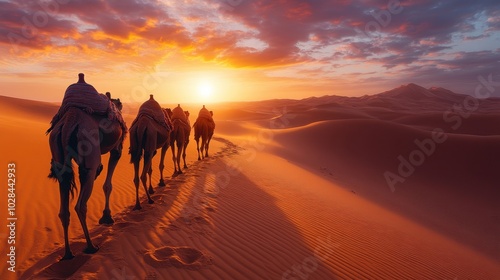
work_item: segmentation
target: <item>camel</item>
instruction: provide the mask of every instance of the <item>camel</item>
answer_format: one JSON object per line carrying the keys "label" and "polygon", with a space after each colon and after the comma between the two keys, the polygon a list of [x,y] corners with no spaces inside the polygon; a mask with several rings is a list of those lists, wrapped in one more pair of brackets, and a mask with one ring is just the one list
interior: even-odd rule
{"label": "camel", "polygon": [[[203,108],[200,110],[198,118],[193,126],[195,131],[194,136],[197,145],[198,157],[198,161],[206,157],[210,157],[208,152],[210,142],[213,135],[214,134],[215,124],[213,120],[213,111],[208,111],[205,107],[203,104]],[[199,141],[201,136],[201,146],[200,148]]]}
{"label": "camel", "polygon": [[[130,129],[130,147],[131,161],[134,165],[134,182],[136,190],[136,203],[133,210],[138,210],[142,209],[139,199],[139,166],[142,155],[144,155],[144,163],[142,173],[140,178],[148,199],[149,204],[154,203],[150,195],[154,193],[151,181],[152,169],[152,161],[157,149],[161,148],[161,155],[159,168],[160,172],[160,179],[159,186],[166,186],[163,178],[164,158],[169,145],[171,126],[170,121],[167,114],[154,99],[152,94],[149,99],[140,107],[139,112]],[[149,192],[147,186],[147,173],[149,176]]]}
{"label": "camel", "polygon": [[[191,128],[189,121],[189,111],[183,111],[179,103],[178,106],[172,110],[167,109],[168,114],[172,121],[173,129],[171,133],[170,144],[172,152],[172,157],[174,165],[174,172],[172,176],[173,177],[183,173],[180,166],[181,152],[183,157],[184,168],[188,168],[186,162],[186,149],[189,143],[189,139]],[[177,145],[177,154],[176,156],[175,149],[175,145]]]}
{"label": "camel", "polygon": [[[127,130],[118,108],[121,108],[121,102],[117,99],[112,99],[109,93],[105,96],[100,94],[90,85],[85,82],[83,74],[79,74],[78,82],[69,86],[67,90],[60,109],[51,122],[51,126],[47,131],[52,158],[49,177],[59,182],[60,202],[60,208],[59,217],[62,223],[64,231],[65,251],[62,261],[74,258],[69,243],[68,230],[70,219],[70,213],[69,209],[70,197],[74,197],[74,192],[77,187],[75,181],[75,175],[72,165],[73,160],[77,163],[81,185],[75,209],[83,229],[87,245],[83,253],[92,254],[100,249],[92,243],[86,222],[87,204],[93,189],[94,181],[103,169],[101,162],[101,154],[110,153],[106,178],[103,187],[105,195],[105,207],[99,223],[109,225],[114,223],[109,206],[109,201],[112,188],[112,177],[122,151],[123,143]],[[72,98],[79,100],[86,100],[87,104],[80,107],[78,103],[72,102]],[[91,102],[100,105],[93,108]]]}

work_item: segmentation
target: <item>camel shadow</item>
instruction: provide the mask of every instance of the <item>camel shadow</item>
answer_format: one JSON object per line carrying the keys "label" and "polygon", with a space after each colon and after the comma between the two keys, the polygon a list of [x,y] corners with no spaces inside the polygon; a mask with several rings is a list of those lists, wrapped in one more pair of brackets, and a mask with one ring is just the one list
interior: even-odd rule
{"label": "camel shadow", "polygon": [[[208,279],[215,279],[228,274],[237,279],[254,279],[292,277],[297,277],[296,268],[313,278],[328,279],[337,279],[335,272],[316,257],[317,248],[312,248],[294,223],[278,206],[276,198],[263,190],[247,176],[242,173],[231,175],[228,182],[222,184],[217,177],[228,170],[228,160],[238,154],[238,148],[230,142],[224,142],[225,148],[204,161],[195,161],[185,173],[167,180],[167,187],[157,187],[154,196],[155,204],[146,204],[142,210],[133,212],[133,204],[114,216],[115,224],[111,226],[98,226],[91,231],[96,244],[102,249],[94,255],[77,254],[73,260],[57,262],[64,249],[61,248],[40,260],[32,267],[24,272],[21,279],[36,279],[40,278],[63,279],[70,277],[106,277],[110,271],[127,273],[127,277],[161,279],[167,275],[173,279],[199,278]],[[85,245],[80,236],[78,241],[74,241],[70,244],[80,251]],[[123,257],[131,253],[135,257]],[[147,195],[142,195],[141,200],[145,200]],[[326,238],[329,236],[317,236],[316,238]],[[131,271],[131,268],[142,268]]]}
{"label": "camel shadow", "polygon": [[[156,273],[160,275],[171,275],[175,278],[186,278],[193,277],[193,270],[203,270],[203,279],[216,279],[220,275],[227,275],[227,266],[216,264],[230,264],[232,276],[236,279],[278,279],[289,277],[293,279],[299,275],[294,269],[298,269],[315,279],[337,279],[335,273],[318,258],[316,252],[326,248],[311,248],[298,228],[276,204],[276,198],[266,192],[249,178],[242,173],[230,175],[227,183],[221,182],[218,178],[228,170],[228,159],[238,154],[238,147],[222,137],[213,139],[225,144],[223,151],[215,153],[209,158],[192,164],[186,173],[169,181],[173,183],[183,181],[192,186],[189,198],[184,202],[182,212],[170,224],[167,229],[170,239],[181,241],[157,247],[153,250],[148,251],[144,257],[144,262],[155,268]],[[189,258],[174,253],[177,250],[190,252]],[[304,267],[304,262],[312,261],[312,266]],[[328,236],[317,236],[316,238],[328,239]],[[141,273],[136,277],[145,277]],[[179,264],[179,259],[186,260]]]}
{"label": "camel shadow", "polygon": [[179,188],[172,188],[168,187],[158,187],[156,192],[152,197],[156,200],[154,205],[150,205],[146,204],[147,198],[145,194],[139,198],[146,206],[140,211],[133,211],[134,205],[130,205],[120,212],[114,215],[115,223],[112,225],[102,225],[96,224],[94,228],[89,231],[93,237],[94,243],[101,249],[95,254],[91,255],[83,253],[86,243],[81,240],[85,237],[82,235],[75,237],[76,241],[71,241],[70,245],[74,248],[76,253],[74,259],[61,261],[60,258],[64,251],[64,247],[59,248],[40,260],[31,267],[22,273],[20,279],[66,279],[72,276],[82,268],[82,267],[98,254],[105,253],[109,243],[113,242],[113,238],[116,232],[123,232],[139,230],[142,228],[142,224],[150,222],[148,217],[159,208],[163,208],[167,212],[176,199],[179,192]]}

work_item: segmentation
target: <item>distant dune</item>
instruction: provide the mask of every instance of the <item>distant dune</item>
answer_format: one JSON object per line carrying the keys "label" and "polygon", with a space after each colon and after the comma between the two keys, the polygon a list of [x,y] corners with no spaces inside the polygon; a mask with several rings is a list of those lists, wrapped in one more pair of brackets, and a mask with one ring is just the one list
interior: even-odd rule
{"label": "distant dune", "polygon": [[[132,181],[133,171],[129,159],[127,141],[113,181],[111,208],[116,223],[110,228],[96,224],[103,208],[102,176],[97,179],[89,205],[88,222],[95,242],[102,248],[94,255],[81,254],[84,241],[74,210],[71,217],[70,236],[76,259],[58,263],[62,254],[63,238],[62,227],[58,218],[59,201],[57,184],[47,179],[50,157],[48,138],[44,133],[58,107],[53,104],[0,96],[0,122],[4,135],[0,147],[4,166],[13,160],[16,164],[18,183],[17,274],[8,273],[6,261],[0,265],[0,279],[121,279],[287,279],[421,279],[496,279],[500,273],[500,209],[498,205],[500,174],[497,170],[500,165],[500,101],[495,98],[479,100],[474,110],[457,111],[468,97],[438,87],[426,89],[412,83],[380,94],[353,98],[337,96],[314,97],[301,100],[274,100],[206,105],[215,113],[216,129],[209,159],[196,161],[196,143],[192,138],[188,150],[188,168],[183,175],[172,179],[171,152],[167,153],[166,188],[156,188],[155,204],[144,203],[142,211],[132,211],[135,192]],[[137,111],[137,105],[127,107],[126,121],[130,124]],[[157,155],[153,162],[153,183],[159,180]],[[194,122],[199,107],[186,105]],[[5,230],[0,232],[0,241],[7,236]],[[389,184],[386,175],[390,173],[394,182]],[[5,167],[0,173],[3,178],[7,177]],[[0,219],[6,219],[4,211],[0,211]]]}

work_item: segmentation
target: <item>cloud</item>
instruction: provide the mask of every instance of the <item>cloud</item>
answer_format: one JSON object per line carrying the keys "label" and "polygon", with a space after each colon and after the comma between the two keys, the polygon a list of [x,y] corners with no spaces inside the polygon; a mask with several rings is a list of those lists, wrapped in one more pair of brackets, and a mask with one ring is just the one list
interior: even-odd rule
{"label": "cloud", "polygon": [[[383,1],[367,0],[317,0],[313,1],[295,0],[216,0],[194,1],[155,0],[151,1],[131,0],[46,0],[16,1],[0,1],[0,50],[18,57],[30,57],[67,54],[68,59],[81,61],[97,59],[105,62],[135,65],[156,65],[174,52],[190,59],[198,59],[241,68],[284,68],[299,65],[322,65],[313,71],[301,71],[306,76],[322,72],[325,78],[333,73],[351,78],[358,72],[353,68],[376,68],[378,74],[392,76],[397,70],[409,77],[411,71],[430,77],[439,77],[444,81],[452,78],[450,73],[457,76],[476,75],[470,68],[492,72],[499,55],[494,42],[500,30],[500,2],[496,0],[468,1],[394,0]],[[467,51],[459,50],[461,44],[467,41],[477,42],[477,46]],[[389,8],[394,2],[396,10]]]}
{"label": "cloud", "polygon": [[27,49],[36,49],[65,50],[72,49],[81,51],[86,48],[98,49],[110,53],[128,50],[133,54],[137,53],[138,47],[149,47],[153,49],[161,47],[181,48],[192,43],[184,27],[175,20],[169,17],[165,6],[158,2],[153,1],[141,2],[131,0],[117,1],[104,1],[92,0],[88,1],[76,0],[61,4],[55,1],[48,1],[54,5],[49,8],[44,8],[42,1],[23,1],[0,2],[0,30],[2,35],[0,42],[10,47],[16,51],[21,47],[26,53]]}
{"label": "cloud", "polygon": [[76,33],[77,29],[73,21],[62,18],[52,18],[40,8],[32,10],[30,5],[22,2],[0,2],[0,44],[4,44],[16,49],[22,47],[36,49],[44,49],[52,45],[53,34],[65,34],[70,35]]}
{"label": "cloud", "polygon": [[474,89],[478,82],[478,76],[486,77],[491,74],[498,75],[498,63],[500,63],[500,49],[493,51],[463,52],[453,53],[449,54],[450,59],[440,58],[422,60],[407,67],[395,69],[391,73],[395,84],[404,84],[411,81],[428,87],[433,86],[441,86],[452,90],[456,92],[467,94],[472,94]]}

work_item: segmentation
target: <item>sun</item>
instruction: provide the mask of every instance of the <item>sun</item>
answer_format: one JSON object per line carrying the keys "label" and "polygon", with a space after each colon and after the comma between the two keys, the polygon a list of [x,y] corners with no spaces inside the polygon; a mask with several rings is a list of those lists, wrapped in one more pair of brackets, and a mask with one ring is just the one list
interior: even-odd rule
{"label": "sun", "polygon": [[210,83],[204,82],[205,83],[201,83],[198,87],[198,96],[205,101],[206,100],[207,100],[212,96],[213,92],[213,87]]}

